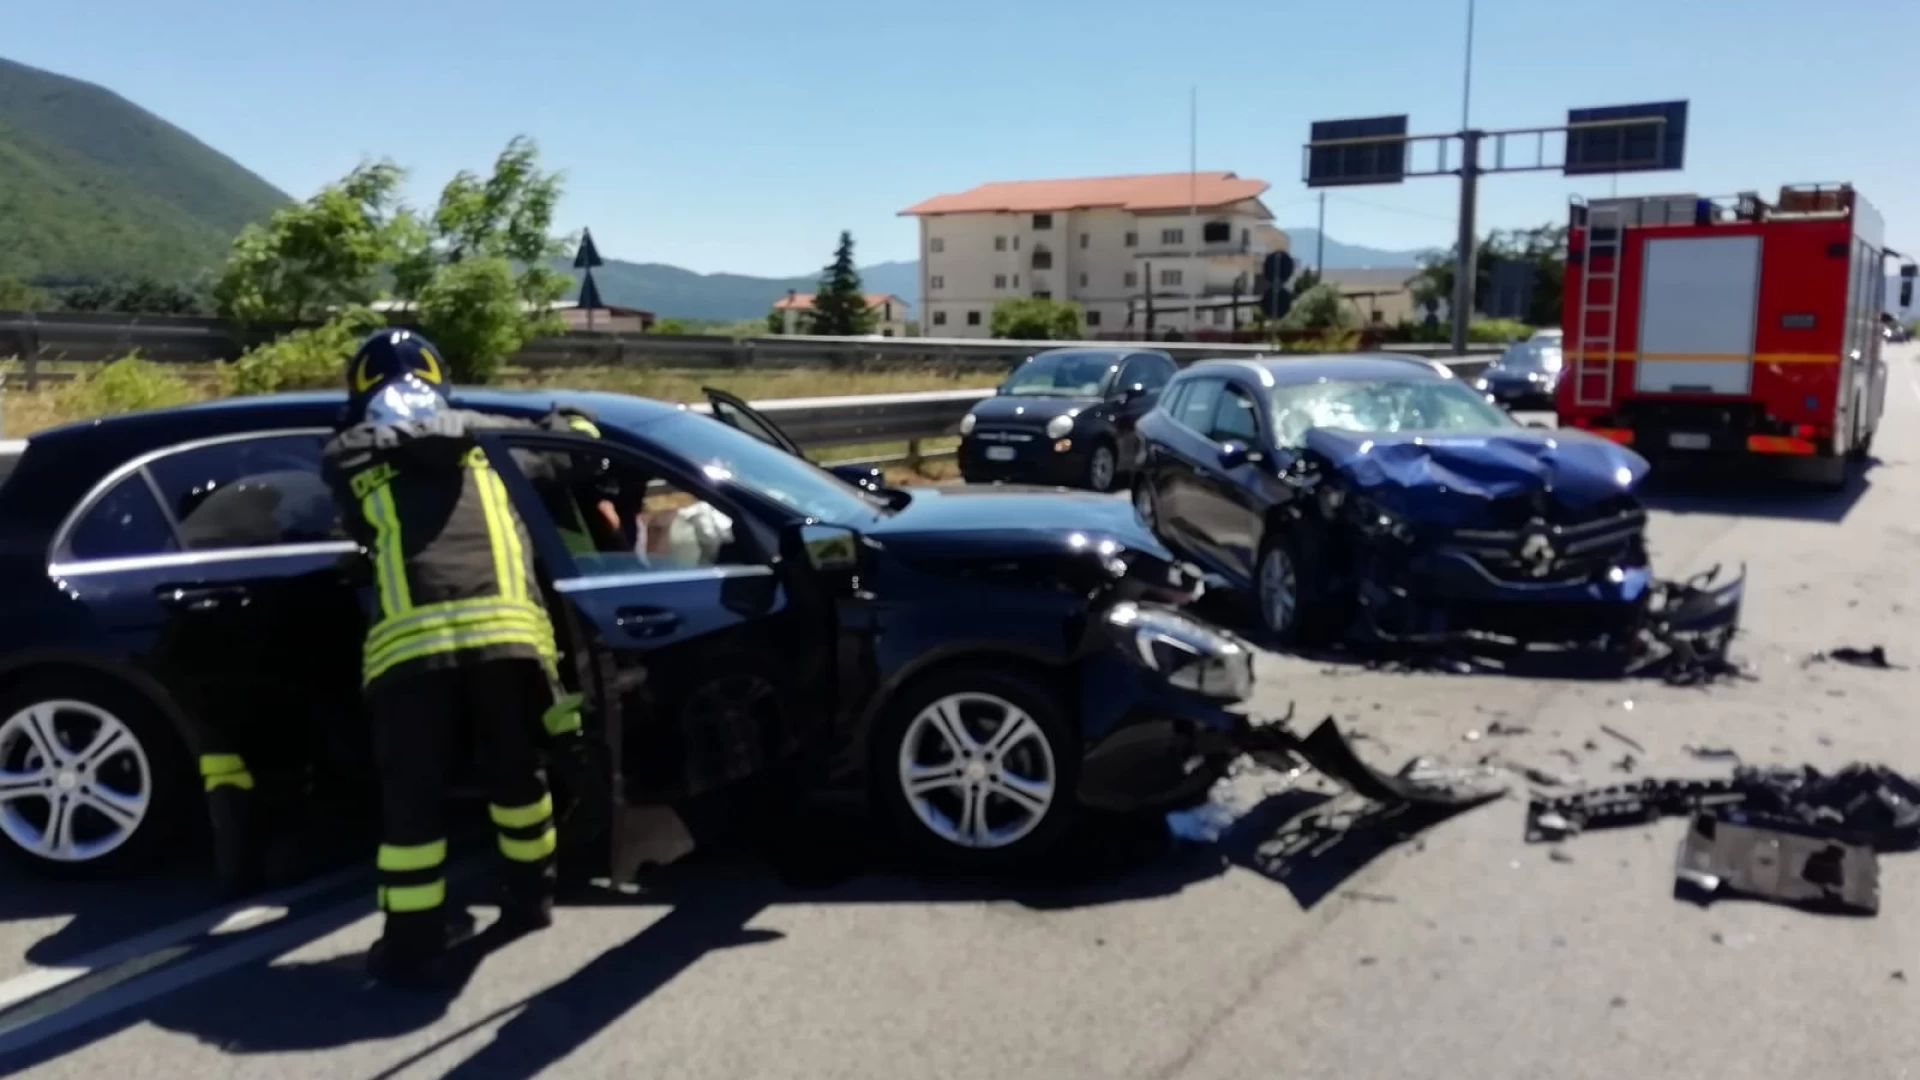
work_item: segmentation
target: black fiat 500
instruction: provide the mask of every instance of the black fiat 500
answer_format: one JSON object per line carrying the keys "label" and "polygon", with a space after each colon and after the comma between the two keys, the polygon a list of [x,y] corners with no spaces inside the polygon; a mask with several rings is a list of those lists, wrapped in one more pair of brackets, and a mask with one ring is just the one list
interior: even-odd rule
{"label": "black fiat 500", "polygon": [[[670,804],[773,769],[797,770],[814,785],[859,788],[911,846],[945,861],[994,867],[1045,856],[1083,808],[1150,809],[1197,802],[1222,772],[1253,681],[1250,647],[1178,610],[1198,588],[1118,499],[985,488],[886,490],[863,472],[858,485],[782,448],[778,429],[736,399],[714,394],[714,418],[672,405],[613,394],[459,392],[458,405],[532,418],[563,402],[595,413],[603,439],[534,431],[490,434],[484,444],[530,528],[566,659],[562,676],[587,697],[589,727],[612,744],[617,798]],[[304,393],[197,405],[61,427],[0,450],[0,852],[47,871],[119,873],[178,854],[203,814],[193,759],[216,741],[238,744],[265,797],[291,805],[366,786],[369,774],[357,655],[370,591],[364,556],[344,535],[318,471],[321,447],[344,402],[338,395]],[[569,457],[583,476],[624,520],[617,550],[571,551],[517,463],[528,455]]]}
{"label": "black fiat 500", "polygon": [[969,483],[999,481],[1070,486],[1105,492],[1124,482],[1136,454],[1135,426],[1178,368],[1165,352],[1124,348],[1074,348],[1045,351],[1028,359],[996,389],[995,395],[978,403],[961,422],[960,470]]}

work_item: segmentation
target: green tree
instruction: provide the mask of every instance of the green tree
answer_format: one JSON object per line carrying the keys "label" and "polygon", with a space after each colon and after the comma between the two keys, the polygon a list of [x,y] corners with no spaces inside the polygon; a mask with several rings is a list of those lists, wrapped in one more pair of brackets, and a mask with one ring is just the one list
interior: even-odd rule
{"label": "green tree", "polygon": [[1296,295],[1286,315],[1279,320],[1279,328],[1286,330],[1313,330],[1317,331],[1351,328],[1357,321],[1356,314],[1337,286],[1331,283],[1317,283]]}
{"label": "green tree", "polygon": [[[1528,229],[1496,230],[1479,242],[1476,250],[1474,311],[1483,310],[1491,294],[1494,262],[1501,260],[1521,260],[1534,262],[1536,269],[1532,292],[1529,296],[1525,322],[1535,325],[1555,325],[1561,321],[1565,273],[1566,226],[1550,224]],[[1421,258],[1421,269],[1409,282],[1416,303],[1424,307],[1450,306],[1452,298],[1456,246],[1443,252],[1429,252]]]}
{"label": "green tree", "polygon": [[1019,340],[1079,340],[1084,336],[1081,311],[1077,305],[1049,298],[1029,297],[999,301],[991,311],[990,328],[992,337]]}
{"label": "green tree", "polygon": [[38,310],[46,303],[47,297],[42,291],[33,288],[16,278],[8,276],[0,276],[0,310],[27,311]]}
{"label": "green tree", "polygon": [[665,317],[657,320],[650,329],[650,333],[665,335],[686,335],[696,332],[691,329],[686,320],[675,317]]}
{"label": "green tree", "polygon": [[861,281],[854,264],[854,242],[850,231],[842,231],[833,261],[824,271],[814,298],[808,329],[811,334],[827,336],[852,336],[872,333],[876,317],[867,305]]}
{"label": "green tree", "polygon": [[1319,272],[1309,267],[1301,267],[1286,285],[1294,296],[1298,296],[1321,282],[1321,276]]}
{"label": "green tree", "polygon": [[343,306],[368,304],[380,297],[382,284],[401,254],[401,245],[419,234],[419,223],[399,204],[398,190],[406,174],[398,165],[386,161],[364,164],[304,202],[277,210],[265,225],[248,225],[238,236],[213,291],[218,312],[244,325],[311,322]]}
{"label": "green tree", "polygon": [[553,260],[566,252],[570,240],[552,235],[552,217],[562,189],[562,176],[539,169],[537,144],[525,137],[515,137],[497,157],[487,178],[464,170],[446,184],[434,214],[423,225],[405,214],[389,230],[398,252],[392,275],[397,297],[415,303],[419,327],[446,353],[456,381],[490,382],[505,360],[534,338],[564,328],[553,307],[572,286],[571,276],[553,267]]}
{"label": "green tree", "polygon": [[765,333],[772,335],[779,335],[785,333],[785,317],[784,312],[777,310],[770,310],[765,320]]}
{"label": "green tree", "polygon": [[280,391],[335,388],[341,384],[344,359],[351,356],[365,336],[386,322],[376,311],[351,305],[317,327],[302,328],[251,349],[233,363],[220,368],[222,390],[228,395],[264,394]]}

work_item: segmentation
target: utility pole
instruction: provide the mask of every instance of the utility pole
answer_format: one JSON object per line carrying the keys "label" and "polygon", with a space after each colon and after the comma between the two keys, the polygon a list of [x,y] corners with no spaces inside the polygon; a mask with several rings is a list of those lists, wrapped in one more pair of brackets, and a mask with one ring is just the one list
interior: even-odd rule
{"label": "utility pole", "polygon": [[1326,194],[1324,190],[1319,193],[1318,222],[1316,233],[1316,249],[1315,270],[1317,278],[1324,278],[1325,217],[1326,213]]}
{"label": "utility pole", "polygon": [[1197,208],[1197,83],[1190,88],[1190,206],[1189,231],[1187,238],[1188,253],[1186,274],[1192,279],[1186,282],[1189,299],[1189,305],[1187,331],[1190,336],[1197,332],[1197,293],[1200,275],[1196,268],[1194,255],[1200,240],[1200,227]]}

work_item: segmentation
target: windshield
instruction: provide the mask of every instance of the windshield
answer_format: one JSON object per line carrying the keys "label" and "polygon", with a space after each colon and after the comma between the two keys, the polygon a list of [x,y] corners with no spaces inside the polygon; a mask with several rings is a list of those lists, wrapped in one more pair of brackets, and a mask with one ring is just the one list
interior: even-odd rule
{"label": "windshield", "polygon": [[1100,397],[1110,375],[1118,366],[1119,358],[1112,353],[1093,351],[1062,351],[1038,354],[1014,372],[1000,387],[998,393],[1004,396],[1049,396]]}
{"label": "windshield", "polygon": [[826,523],[858,528],[874,521],[880,508],[855,487],[820,468],[719,421],[693,413],[680,413],[645,428],[647,435],[709,471],[710,475]]}
{"label": "windshield", "polygon": [[1450,432],[1481,432],[1516,428],[1519,423],[1480,395],[1454,380],[1424,380],[1416,381],[1328,381],[1271,390],[1275,431],[1281,447],[1300,447],[1309,428],[1322,427],[1369,433],[1416,431]]}
{"label": "windshield", "polygon": [[1557,339],[1541,339],[1514,344],[1502,356],[1496,366],[1504,370],[1522,373],[1534,372],[1555,373],[1559,371],[1562,363],[1562,350]]}

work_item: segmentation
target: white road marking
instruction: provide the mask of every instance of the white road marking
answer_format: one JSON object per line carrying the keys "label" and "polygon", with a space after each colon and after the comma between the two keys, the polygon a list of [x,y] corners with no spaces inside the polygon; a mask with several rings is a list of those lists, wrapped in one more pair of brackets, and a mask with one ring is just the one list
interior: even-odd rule
{"label": "white road marking", "polygon": [[0,983],[0,1014],[18,1004],[90,974],[127,963],[197,937],[231,931],[235,923],[259,925],[261,912],[276,908],[286,909],[303,899],[369,876],[365,869],[356,867],[239,903],[203,912],[132,938],[103,947],[61,965],[33,970]]}
{"label": "white road marking", "polygon": [[[256,961],[268,959],[321,938],[374,913],[374,896],[367,873],[352,869],[262,899],[285,905],[290,893],[305,897],[324,894],[330,886],[355,885],[355,897],[290,922],[259,903],[207,913],[83,958],[120,957],[118,964],[81,968],[79,964],[56,970],[69,975],[55,987],[87,979],[67,993],[36,992],[41,998],[10,1009],[0,1007],[0,1060],[51,1038]],[[489,864],[485,858],[469,857],[449,864],[446,878],[450,886],[474,876]],[[235,932],[232,925],[272,915],[265,929],[254,932]],[[51,973],[35,972],[0,985],[5,990]],[[183,943],[191,934],[181,930],[198,927],[206,941]],[[208,935],[224,926],[228,932]],[[172,943],[160,944],[170,934]]]}

